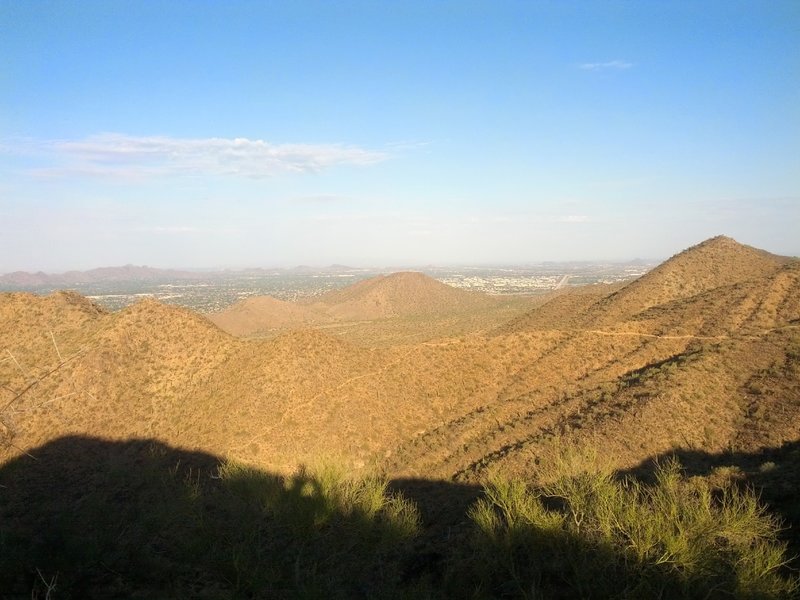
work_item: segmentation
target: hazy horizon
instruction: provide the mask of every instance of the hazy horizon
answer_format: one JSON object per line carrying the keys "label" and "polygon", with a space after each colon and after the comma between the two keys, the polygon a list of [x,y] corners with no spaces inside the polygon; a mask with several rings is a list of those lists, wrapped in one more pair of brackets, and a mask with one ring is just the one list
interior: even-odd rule
{"label": "hazy horizon", "polygon": [[800,194],[800,6],[795,2],[709,2],[701,4],[461,2],[427,3],[251,2],[85,2],[0,3],[0,248],[0,274],[19,270],[57,272],[129,264],[176,268],[318,265],[479,265],[666,257],[720,233],[775,254],[800,255]]}
{"label": "hazy horizon", "polygon": [[50,275],[57,275],[73,271],[82,272],[108,268],[121,268],[130,267],[203,273],[216,273],[224,271],[271,270],[315,269],[322,270],[339,267],[362,271],[407,270],[478,268],[517,268],[534,267],[538,265],[555,264],[624,264],[642,262],[648,264],[656,264],[664,261],[669,257],[632,257],[628,259],[598,259],[548,260],[521,262],[441,263],[351,264],[317,262],[311,263],[278,265],[272,264],[214,265],[208,266],[160,265],[127,263],[121,264],[99,264],[82,268],[68,268],[56,270],[33,269],[15,269],[11,271],[0,271],[0,276],[17,272],[35,273],[40,272]]}

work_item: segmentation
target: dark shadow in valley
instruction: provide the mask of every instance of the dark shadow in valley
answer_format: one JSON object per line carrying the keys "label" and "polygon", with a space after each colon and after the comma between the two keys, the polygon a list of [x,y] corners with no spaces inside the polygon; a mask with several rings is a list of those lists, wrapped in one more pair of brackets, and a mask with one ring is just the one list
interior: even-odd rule
{"label": "dark shadow in valley", "polygon": [[465,548],[471,545],[474,529],[468,517],[468,509],[482,494],[482,488],[476,485],[462,484],[438,480],[429,480],[418,478],[406,478],[390,480],[389,489],[411,500],[418,507],[422,528],[410,549],[412,551],[404,557],[400,566],[404,577],[408,579],[424,579],[438,587],[442,586],[448,575],[447,571],[453,558],[452,549],[456,547]]}
{"label": "dark shadow in valley", "polygon": [[374,481],[349,487],[337,473],[299,471],[289,478],[246,467],[225,466],[218,456],[173,448],[155,440],[109,441],[80,437],[65,437],[34,449],[0,467],[0,598],[44,598],[49,587],[54,586],[54,598],[164,597],[177,598],[275,598],[288,597],[365,598],[388,595],[384,591],[402,588],[402,560],[417,528],[416,513],[398,497],[383,493],[382,483]]}

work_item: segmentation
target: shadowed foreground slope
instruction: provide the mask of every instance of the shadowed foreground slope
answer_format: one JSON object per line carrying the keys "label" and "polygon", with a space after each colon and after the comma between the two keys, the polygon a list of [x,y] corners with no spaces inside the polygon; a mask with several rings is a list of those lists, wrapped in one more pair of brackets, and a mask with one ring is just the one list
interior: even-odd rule
{"label": "shadowed foreground slope", "polygon": [[[524,483],[497,480],[488,485],[478,504],[479,490],[472,486],[425,480],[387,482],[371,476],[353,480],[331,468],[301,469],[289,477],[224,463],[210,454],[180,450],[154,440],[111,441],[67,436],[40,447],[0,467],[0,598],[152,598],[476,598],[571,597],[778,598],[792,591],[795,582],[777,573],[783,560],[781,546],[774,541],[774,522],[762,515],[754,497],[725,487],[719,502],[700,484],[683,480],[675,468],[663,475],[667,485],[640,487],[615,482],[607,473],[564,473],[547,487],[529,488]],[[661,528],[642,527],[651,522],[666,524]],[[702,549],[702,558],[691,553],[693,547]]]}
{"label": "shadowed foreground slope", "polygon": [[48,584],[55,584],[57,598],[130,597],[218,598],[229,597],[369,597],[382,596],[400,584],[399,558],[419,525],[414,505],[386,492],[378,479],[342,485],[342,478],[323,469],[312,474],[301,470],[289,478],[226,464],[210,454],[178,450],[153,440],[110,442],[91,438],[63,437],[3,466],[0,475],[0,597],[31,598],[31,591],[42,592]]}

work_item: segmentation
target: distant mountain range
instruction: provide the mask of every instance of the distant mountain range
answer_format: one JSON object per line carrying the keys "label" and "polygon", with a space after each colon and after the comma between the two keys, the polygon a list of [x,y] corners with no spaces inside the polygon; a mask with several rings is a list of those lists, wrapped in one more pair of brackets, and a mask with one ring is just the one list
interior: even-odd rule
{"label": "distant mountain range", "polygon": [[144,266],[127,265],[116,267],[105,267],[84,271],[70,271],[58,274],[50,274],[39,271],[34,273],[18,271],[0,276],[0,285],[23,287],[36,286],[55,286],[105,282],[128,281],[149,281],[185,279],[196,279],[202,275],[195,272],[167,269],[160,269]]}
{"label": "distant mountain range", "polygon": [[325,267],[298,266],[290,269],[274,268],[270,269],[256,268],[239,270],[193,271],[170,269],[163,269],[128,264],[123,266],[98,268],[85,271],[74,270],[55,274],[50,273],[17,271],[0,275],[0,286],[24,289],[34,287],[49,286],[53,287],[106,282],[141,282],[191,280],[229,276],[234,273],[243,275],[277,273],[311,273],[352,271],[356,269],[342,265],[332,265]]}

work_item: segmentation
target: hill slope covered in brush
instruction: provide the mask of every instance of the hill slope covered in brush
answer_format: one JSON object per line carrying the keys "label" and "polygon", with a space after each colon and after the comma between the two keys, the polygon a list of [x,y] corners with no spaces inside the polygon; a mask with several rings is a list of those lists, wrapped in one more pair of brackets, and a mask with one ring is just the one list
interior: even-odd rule
{"label": "hill slope covered in brush", "polygon": [[[680,253],[640,279],[619,288],[595,286],[554,294],[552,299],[501,326],[464,335],[437,335],[424,342],[367,344],[348,338],[351,329],[313,329],[315,319],[358,319],[364,329],[389,322],[412,332],[439,318],[447,312],[490,310],[494,299],[457,290],[420,274],[404,273],[363,281],[304,305],[257,299],[248,302],[306,326],[263,340],[240,340],[224,333],[205,317],[148,300],[111,314],[75,294],[0,296],[3,396],[2,422],[9,454],[64,434],[145,435],[285,469],[321,453],[340,455],[356,464],[380,462],[393,471],[419,475],[475,477],[494,464],[524,471],[532,464],[535,449],[557,434],[607,440],[624,465],[686,444],[715,451],[734,446],[792,441],[798,401],[796,363],[800,289],[800,263],[743,246],[727,238],[715,238]],[[751,432],[763,429],[763,440]]]}
{"label": "hill slope covered in brush", "polygon": [[[265,326],[259,319],[269,312],[277,331],[261,340],[233,337],[203,315],[148,300],[111,314],[75,293],[0,295],[0,460],[6,462],[32,456],[58,439],[85,437],[114,441],[148,439],[190,452],[202,452],[286,476],[302,464],[330,458],[356,473],[377,471],[439,491],[431,503],[442,516],[455,501],[440,490],[470,489],[498,473],[531,481],[544,476],[540,466],[562,448],[601,453],[610,468],[635,474],[667,456],[678,455],[692,474],[748,481],[763,488],[763,498],[787,523],[800,523],[800,513],[792,500],[800,491],[796,469],[800,400],[800,262],[743,246],[728,238],[714,238],[680,253],[630,284],[561,290],[543,299],[515,299],[512,304],[457,290],[418,274],[405,273],[368,280],[300,305],[258,299],[239,305],[241,335]],[[439,489],[423,482],[450,482]]]}

